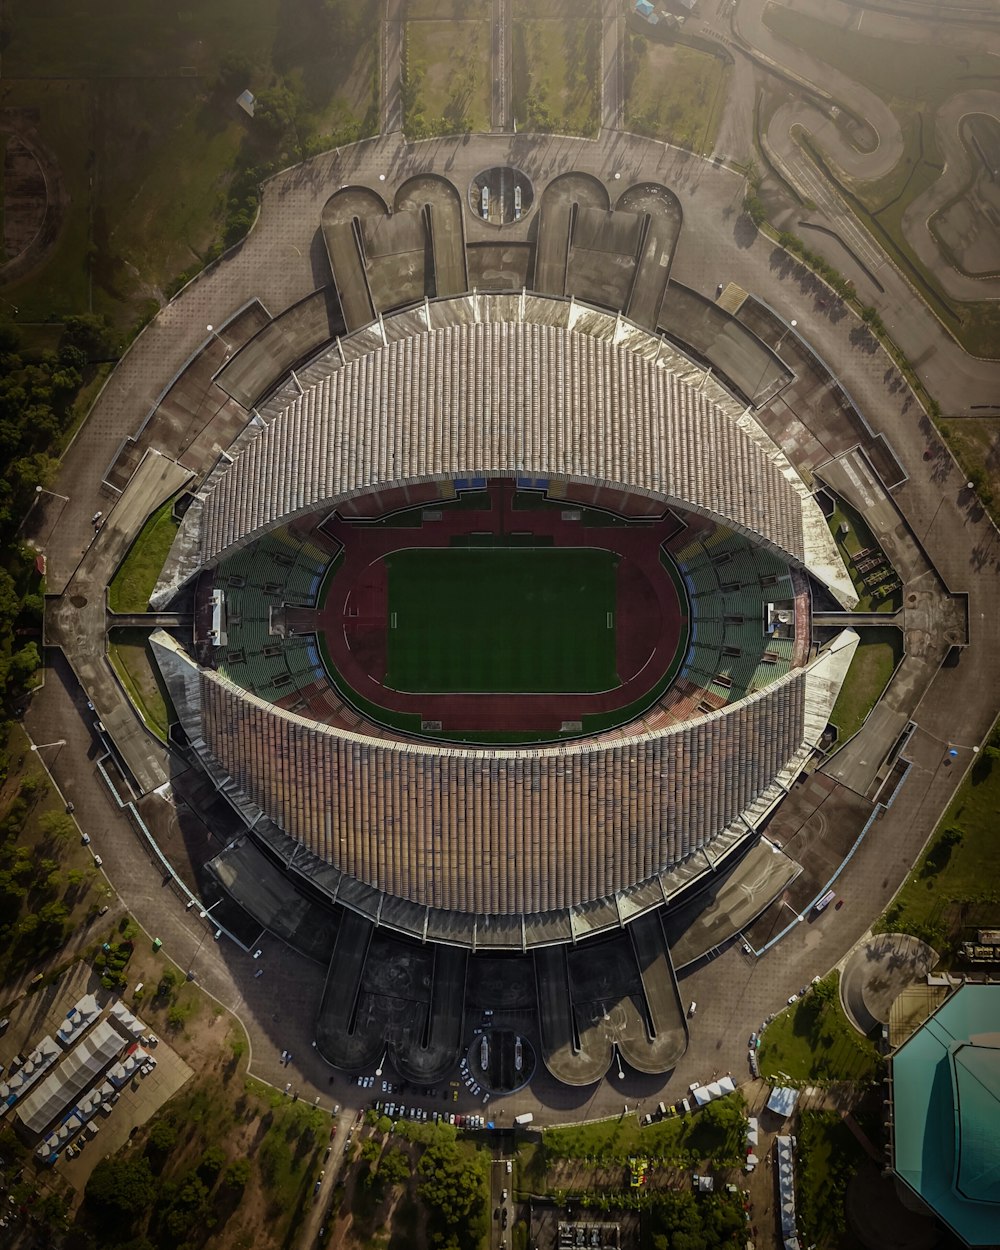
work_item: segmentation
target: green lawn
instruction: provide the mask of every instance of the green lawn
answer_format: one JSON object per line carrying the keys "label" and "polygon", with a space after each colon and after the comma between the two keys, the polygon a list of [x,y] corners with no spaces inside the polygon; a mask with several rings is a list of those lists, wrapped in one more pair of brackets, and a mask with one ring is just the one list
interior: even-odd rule
{"label": "green lawn", "polygon": [[162,740],[166,741],[169,722],[168,697],[150,648],[147,630],[129,628],[112,630],[109,639],[109,657],[130,698],[151,730]]}
{"label": "green lawn", "polygon": [[706,155],[712,152],[726,97],[727,70],[723,60],[706,52],[679,44],[648,43],[629,34],[631,42],[626,57],[626,85],[625,118],[629,130],[681,146]]}
{"label": "green lawn", "polygon": [[738,1093],[721,1099],[690,1115],[661,1119],[648,1126],[641,1125],[636,1114],[631,1114],[613,1119],[544,1130],[543,1145],[546,1158],[625,1162],[630,1156],[641,1154],[648,1157],[685,1164],[710,1157],[720,1165],[737,1163],[742,1159],[745,1134],[742,1096]]}
{"label": "green lawn", "polygon": [[925,855],[912,871],[876,928],[882,931],[903,931],[924,939],[939,951],[945,963],[950,965],[954,946],[964,932],[969,936],[973,927],[1000,927],[1000,857],[997,853],[997,818],[1000,811],[1000,731],[995,727],[988,746],[984,747],[942,819]]}
{"label": "green lawn", "polygon": [[178,527],[172,516],[173,500],[168,500],[146,522],[108,587],[108,604],[113,612],[142,612],[147,610],[150,596],[165,562]]}
{"label": "green lawn", "polygon": [[891,628],[866,628],[858,630],[860,641],[848,674],[839,694],[830,719],[840,730],[838,742],[842,743],[858,731],[884,691],[903,653],[903,638],[901,630]]}
{"label": "green lawn", "polygon": [[513,108],[520,129],[546,132],[592,135],[598,130],[600,101],[600,24],[585,18],[516,19],[513,24]]}
{"label": "green lawn", "polygon": [[869,1082],[877,1076],[880,1062],[874,1046],[867,1039],[861,1038],[843,1013],[838,996],[839,973],[834,972],[789,1009],[781,1013],[765,1030],[759,1052],[760,1071],[766,1079],[788,1079],[794,1082],[819,1080]]}
{"label": "green lawn", "polygon": [[488,130],[490,122],[490,21],[442,21],[407,22],[405,38],[405,72],[406,80],[404,129],[408,136],[415,138],[434,133],[456,133]]}
{"label": "green lawn", "polygon": [[592,692],[617,686],[614,614],[616,607],[616,559],[609,551],[581,549],[405,549],[388,557],[389,609],[387,686],[410,692]]}

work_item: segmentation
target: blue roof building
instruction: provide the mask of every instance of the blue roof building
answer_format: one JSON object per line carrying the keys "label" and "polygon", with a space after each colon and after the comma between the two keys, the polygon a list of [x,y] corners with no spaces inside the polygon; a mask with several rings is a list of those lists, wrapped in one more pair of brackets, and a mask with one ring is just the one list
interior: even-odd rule
{"label": "blue roof building", "polygon": [[965,985],[949,998],[897,1052],[891,1062],[893,1090],[893,1158],[896,1175],[969,1246],[992,1246],[1000,1240],[1000,985]]}

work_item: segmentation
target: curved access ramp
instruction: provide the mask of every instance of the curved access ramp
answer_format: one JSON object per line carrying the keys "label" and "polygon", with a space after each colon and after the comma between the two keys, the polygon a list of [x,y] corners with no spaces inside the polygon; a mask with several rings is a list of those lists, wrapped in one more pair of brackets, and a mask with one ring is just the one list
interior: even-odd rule
{"label": "curved access ramp", "polygon": [[571,1086],[588,1086],[600,1080],[612,1062],[613,1042],[596,1024],[578,1032],[574,1017],[565,947],[547,947],[534,951],[542,1058],[547,1070],[558,1080]]}
{"label": "curved access ramp", "polygon": [[855,949],[845,964],[840,981],[841,1002],[848,1017],[860,1032],[867,1035],[881,1024],[888,1023],[892,1004],[903,990],[915,982],[923,980],[938,962],[938,953],[926,943],[908,934],[891,933],[875,935]]}
{"label": "curved access ramp", "polygon": [[660,911],[647,913],[629,924],[628,931],[639,972],[646,1012],[637,1015],[635,1024],[625,1030],[617,1040],[622,1055],[631,1066],[640,1072],[658,1074],[673,1070],[686,1051],[689,1038],[686,1020],[674,974],[669,950],[660,920]]}

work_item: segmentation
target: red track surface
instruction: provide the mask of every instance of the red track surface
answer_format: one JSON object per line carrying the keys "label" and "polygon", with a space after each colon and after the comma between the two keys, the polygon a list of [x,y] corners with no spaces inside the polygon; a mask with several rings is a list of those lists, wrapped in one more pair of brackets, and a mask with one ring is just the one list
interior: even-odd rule
{"label": "red track surface", "polygon": [[[343,542],[345,559],[333,578],[324,607],[317,612],[316,626],[338,671],[358,694],[383,707],[441,723],[442,732],[491,731],[558,732],[563,721],[578,721],[588,714],[609,712],[642,698],[660,680],[674,658],[686,621],[686,609],[659,560],[659,547],[676,529],[674,518],[626,527],[590,527],[562,520],[558,509],[512,510],[513,482],[498,481],[490,483],[490,509],[444,508],[441,519],[415,527],[361,526],[340,521],[326,523],[323,530]],[[404,694],[384,687],[387,620],[387,581],[384,556],[407,547],[448,547],[453,537],[474,532],[500,534],[529,532],[558,546],[609,549],[620,555],[617,580],[616,629],[617,665],[622,684],[613,690],[594,694]],[[567,623],[567,645],[572,645],[572,625]]]}

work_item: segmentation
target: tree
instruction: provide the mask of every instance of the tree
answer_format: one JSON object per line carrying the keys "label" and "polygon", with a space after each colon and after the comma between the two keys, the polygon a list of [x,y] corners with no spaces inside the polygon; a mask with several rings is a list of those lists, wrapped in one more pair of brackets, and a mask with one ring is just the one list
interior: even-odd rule
{"label": "tree", "polygon": [[420,1159],[418,1170],[423,1179],[418,1192],[429,1209],[429,1231],[431,1244],[440,1247],[457,1247],[461,1250],[474,1250],[485,1235],[488,1225],[487,1209],[488,1201],[486,1162],[480,1155],[468,1158],[461,1154],[455,1141],[443,1138],[432,1142]]}
{"label": "tree", "polygon": [[178,1132],[174,1123],[167,1118],[157,1119],[150,1131],[147,1144],[147,1151],[165,1157],[173,1148],[177,1140]]}
{"label": "tree", "polygon": [[145,1157],[141,1156],[122,1161],[110,1158],[99,1161],[86,1185],[85,1197],[87,1204],[111,1217],[124,1217],[130,1222],[150,1208],[155,1200],[157,1189],[155,1180]]}
{"label": "tree", "polygon": [[399,1148],[393,1148],[384,1153],[379,1164],[379,1175],[387,1186],[405,1182],[410,1177],[410,1163],[408,1158]]}
{"label": "tree", "polygon": [[298,109],[298,102],[294,93],[286,86],[278,86],[260,93],[256,98],[254,117],[276,136],[284,135],[294,124]]}
{"label": "tree", "polygon": [[248,1159],[240,1158],[231,1163],[224,1174],[222,1183],[224,1187],[234,1190],[242,1190],[249,1181],[251,1174],[251,1167]]}
{"label": "tree", "polygon": [[174,1244],[183,1240],[185,1234],[189,1232],[203,1214],[209,1192],[205,1184],[195,1172],[186,1174],[176,1185],[163,1188],[167,1200],[162,1216],[162,1227]]}
{"label": "tree", "polygon": [[197,1175],[207,1186],[211,1186],[228,1161],[228,1157],[224,1149],[217,1145],[212,1145],[205,1150],[197,1167]]}
{"label": "tree", "polygon": [[43,814],[39,820],[39,826],[42,832],[48,837],[53,837],[65,841],[70,839],[77,833],[77,827],[71,815],[62,811],[50,811]]}

